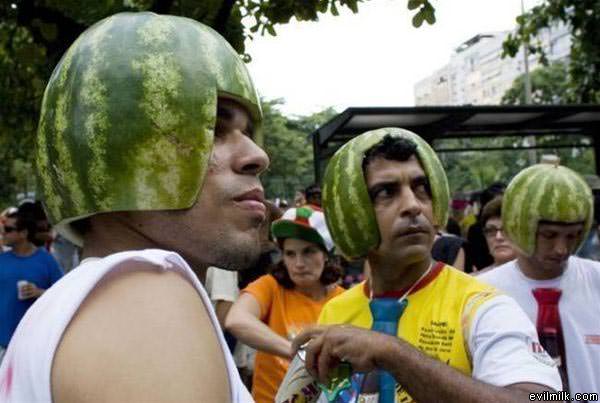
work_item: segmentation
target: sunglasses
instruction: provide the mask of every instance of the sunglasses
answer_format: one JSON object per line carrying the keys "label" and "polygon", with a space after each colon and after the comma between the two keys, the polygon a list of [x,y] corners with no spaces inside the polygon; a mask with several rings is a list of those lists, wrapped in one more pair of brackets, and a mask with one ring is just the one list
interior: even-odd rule
{"label": "sunglasses", "polygon": [[17,227],[9,226],[5,226],[4,228],[4,232],[8,233],[16,231],[18,231],[18,228]]}

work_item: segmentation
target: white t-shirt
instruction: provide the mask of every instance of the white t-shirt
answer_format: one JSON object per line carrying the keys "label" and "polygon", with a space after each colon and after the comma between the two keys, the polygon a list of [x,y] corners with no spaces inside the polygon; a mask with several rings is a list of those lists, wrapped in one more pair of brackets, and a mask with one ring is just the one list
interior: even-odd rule
{"label": "white t-shirt", "polygon": [[468,348],[471,358],[473,378],[496,386],[506,386],[517,383],[534,383],[547,386],[555,390],[562,390],[562,385],[557,367],[549,355],[543,350],[537,348],[538,338],[536,329],[515,301],[507,295],[499,295],[482,304],[475,314],[468,336]]}
{"label": "white t-shirt", "polygon": [[96,286],[108,273],[113,274],[126,269],[137,270],[136,265],[129,264],[125,267],[124,262],[137,262],[150,263],[158,271],[172,271],[179,274],[193,285],[207,310],[226,362],[230,382],[232,402],[237,403],[253,402],[253,399],[241,381],[219,327],[217,319],[204,288],[185,261],[177,253],[154,249],[139,251],[130,251],[114,254],[101,259],[93,258],[84,260],[79,267],[71,271],[44,293],[28,311],[20,323],[12,338],[0,367],[0,401],[4,403],[48,403],[52,402],[51,391],[51,369],[54,356],[64,331],[85,299]]}
{"label": "white t-shirt", "polygon": [[211,266],[208,269],[206,273],[205,289],[214,307],[217,301],[235,302],[239,296],[238,279],[237,272],[222,269]]}
{"label": "white t-shirt", "polygon": [[527,277],[521,272],[516,260],[507,263],[479,276],[480,280],[495,286],[513,297],[521,306],[533,323],[537,320],[538,305],[532,293],[532,289],[546,287],[560,288],[562,293],[559,303],[559,308],[566,352],[566,364],[571,394],[576,393],[600,393],[600,263],[589,260],[571,256],[568,261],[567,267],[562,276],[549,280],[534,280]]}

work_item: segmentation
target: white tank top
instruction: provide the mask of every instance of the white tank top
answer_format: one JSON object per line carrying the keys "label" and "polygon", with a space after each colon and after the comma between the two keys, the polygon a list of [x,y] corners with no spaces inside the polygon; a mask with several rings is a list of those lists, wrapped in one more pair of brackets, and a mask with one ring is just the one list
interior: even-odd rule
{"label": "white tank top", "polygon": [[[179,273],[195,287],[209,315],[225,358],[233,403],[245,403],[254,402],[240,378],[221,331],[215,314],[205,290],[185,261],[177,253],[154,249],[139,251],[130,251],[114,254],[101,259],[92,258],[84,260],[78,268],[71,271],[39,298],[22,319],[12,338],[0,367],[0,402],[7,403],[51,403],[51,368],[56,349],[66,328],[82,303],[105,275],[124,270],[123,261],[151,262],[157,271],[171,271]],[[128,270],[136,270],[135,265],[129,265]]]}

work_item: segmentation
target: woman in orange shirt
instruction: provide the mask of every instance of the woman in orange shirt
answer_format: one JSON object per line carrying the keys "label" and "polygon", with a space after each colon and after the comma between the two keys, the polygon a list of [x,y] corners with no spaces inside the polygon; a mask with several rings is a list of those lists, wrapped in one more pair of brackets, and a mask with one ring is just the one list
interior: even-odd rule
{"label": "woman in orange shirt", "polygon": [[226,328],[242,342],[257,349],[253,379],[252,394],[257,403],[272,403],[292,357],[291,341],[304,327],[316,323],[323,305],[329,300],[344,291],[336,283],[340,275],[340,269],[329,262],[329,253],[333,245],[331,238],[326,226],[323,213],[310,206],[288,209],[283,217],[272,224],[272,233],[282,249],[283,255],[282,261],[271,270],[271,274],[264,275],[244,289],[240,297],[233,305],[226,319]]}

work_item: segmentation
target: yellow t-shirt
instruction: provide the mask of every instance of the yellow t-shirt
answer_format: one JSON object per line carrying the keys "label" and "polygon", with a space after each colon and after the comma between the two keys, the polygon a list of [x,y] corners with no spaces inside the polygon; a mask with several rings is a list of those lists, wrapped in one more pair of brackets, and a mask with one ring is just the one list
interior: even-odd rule
{"label": "yellow t-shirt", "polygon": [[[470,326],[479,305],[499,294],[495,289],[460,271],[440,262],[408,296],[408,304],[399,322],[397,335],[426,354],[453,367],[467,375],[471,374],[472,368],[467,343]],[[320,314],[319,324],[350,324],[364,328],[371,328],[373,322],[369,307],[368,291],[366,283],[361,283],[327,303]],[[414,401],[402,387],[398,384],[396,401],[405,403]]]}
{"label": "yellow t-shirt", "polygon": [[[265,275],[250,284],[243,290],[256,298],[261,308],[261,320],[267,324],[274,332],[286,338],[291,340],[308,325],[315,324],[323,306],[332,298],[342,293],[344,289],[338,286],[334,287],[323,300],[316,301],[305,295],[292,289],[287,289],[280,285],[272,275]],[[289,361],[277,356],[257,351],[253,376],[252,395],[257,403],[272,403],[289,365]]]}

